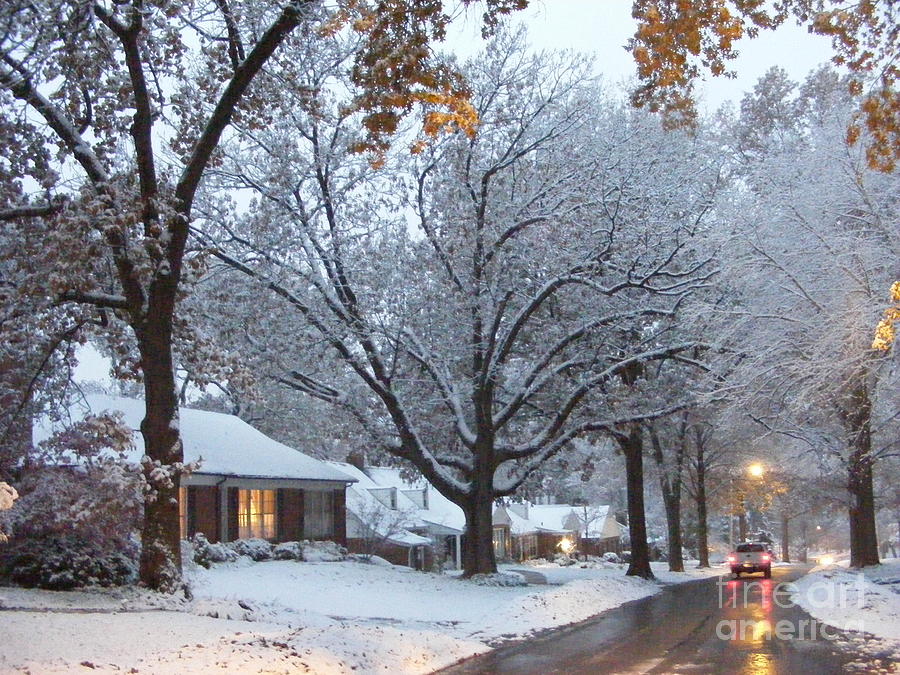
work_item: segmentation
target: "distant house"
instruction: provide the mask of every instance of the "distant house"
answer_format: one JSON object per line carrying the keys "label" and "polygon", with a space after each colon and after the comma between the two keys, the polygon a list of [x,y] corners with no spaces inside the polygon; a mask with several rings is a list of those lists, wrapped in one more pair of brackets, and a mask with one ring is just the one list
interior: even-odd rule
{"label": "distant house", "polygon": [[[465,532],[465,517],[461,508],[447,499],[424,479],[408,480],[402,476],[400,468],[367,466],[361,457],[357,457],[352,465],[332,462],[332,466],[355,477],[358,483],[348,496],[348,534],[353,538],[358,538],[362,531],[354,529],[352,522],[359,520],[358,506],[351,502],[360,488],[364,488],[368,496],[363,495],[361,499],[368,502],[370,496],[390,508],[404,513],[406,524],[403,529],[409,534],[426,538],[431,546],[422,553],[426,556],[425,567],[430,567],[433,555],[452,568],[458,569],[462,567],[462,538]],[[409,538],[402,542],[392,536],[387,543],[392,556],[400,560],[414,547],[419,545],[417,540]],[[347,546],[358,548],[364,544],[359,541],[350,541]],[[395,545],[407,551],[393,549]],[[388,557],[393,562],[398,562],[394,558]]]}
{"label": "distant house", "polygon": [[545,532],[556,532],[565,531],[581,554],[598,555],[610,551],[621,552],[620,536],[625,527],[616,521],[608,505],[586,505],[552,504],[550,505],[526,505],[529,519]]}
{"label": "distant house", "polygon": [[[182,479],[178,494],[182,537],[187,538],[201,531],[210,541],[227,541],[246,538],[261,538],[276,542],[307,539],[330,540],[346,545],[345,489],[356,480],[327,464],[270,438],[235,416],[180,407],[180,426],[185,462],[200,462],[199,469]],[[87,414],[118,411],[124,415],[125,422],[133,431],[134,449],[126,459],[137,464],[144,453],[139,427],[145,412],[144,401],[127,398],[91,395],[86,397],[86,404],[74,407],[70,412],[71,419],[79,419]],[[34,428],[33,440],[36,445],[56,431],[47,420],[39,420]]]}
{"label": "distant house", "polygon": [[378,484],[363,469],[348,463],[328,461],[329,465],[356,480],[347,490],[346,508],[347,530],[347,547],[351,552],[370,555],[375,554],[394,564],[407,566],[417,569],[427,569],[431,567],[434,557],[432,538],[427,536],[427,525],[418,515],[420,506],[397,488]]}
{"label": "distant house", "polygon": [[529,502],[504,502],[496,507],[493,516],[495,547],[495,556],[501,560],[505,559],[519,561],[540,557],[550,557],[560,552],[563,540],[575,541],[572,530],[562,527],[554,527],[532,517],[531,511],[534,507]]}

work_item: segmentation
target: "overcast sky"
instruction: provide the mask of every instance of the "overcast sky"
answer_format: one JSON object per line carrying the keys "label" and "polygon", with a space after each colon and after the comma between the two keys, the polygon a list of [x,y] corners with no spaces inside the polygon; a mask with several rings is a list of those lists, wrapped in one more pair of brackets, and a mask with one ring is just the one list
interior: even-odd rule
{"label": "overcast sky", "polygon": [[[523,22],[528,28],[530,41],[536,49],[572,49],[597,55],[597,70],[611,83],[617,83],[636,76],[631,54],[623,48],[636,29],[631,14],[631,3],[627,0],[532,0],[528,10],[516,13],[515,22]],[[738,76],[735,80],[719,77],[698,84],[697,91],[703,95],[702,106],[708,110],[714,110],[726,100],[732,100],[737,106],[744,91],[751,89],[759,77],[775,64],[785,68],[795,80],[802,80],[810,71],[831,58],[830,39],[809,34],[806,29],[790,24],[775,31],[766,31],[754,40],[743,39],[739,44],[740,57],[733,64]],[[462,57],[471,56],[484,46],[480,38],[481,12],[477,5],[454,24],[454,30],[448,34],[448,45]]]}

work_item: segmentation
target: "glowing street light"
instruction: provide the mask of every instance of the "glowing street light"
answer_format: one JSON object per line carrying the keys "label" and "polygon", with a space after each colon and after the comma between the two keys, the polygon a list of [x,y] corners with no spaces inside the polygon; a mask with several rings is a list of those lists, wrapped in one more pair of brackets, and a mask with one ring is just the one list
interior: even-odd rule
{"label": "glowing street light", "polygon": [[561,550],[565,555],[569,555],[575,548],[575,544],[570,538],[566,537],[561,540],[558,545]]}
{"label": "glowing street light", "polygon": [[754,463],[749,465],[747,470],[750,475],[755,478],[759,478],[763,476],[765,472],[765,469],[763,465],[759,463]]}

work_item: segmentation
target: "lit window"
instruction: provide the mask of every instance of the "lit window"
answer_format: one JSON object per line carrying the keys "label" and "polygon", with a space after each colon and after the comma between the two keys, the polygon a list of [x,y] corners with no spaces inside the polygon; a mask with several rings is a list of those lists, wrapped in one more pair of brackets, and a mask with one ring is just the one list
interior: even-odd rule
{"label": "lit window", "polygon": [[315,491],[305,490],[304,495],[304,536],[311,539],[322,539],[334,537],[334,506],[333,493],[329,491]]}
{"label": "lit window", "polygon": [[276,494],[275,490],[247,490],[239,489],[238,494],[238,537],[242,539],[252,538],[271,539],[276,538]]}
{"label": "lit window", "polygon": [[188,488],[183,486],[179,488],[178,496],[180,535],[180,539],[187,539],[188,535],[188,529],[187,525],[188,515],[188,508],[187,504],[188,498]]}

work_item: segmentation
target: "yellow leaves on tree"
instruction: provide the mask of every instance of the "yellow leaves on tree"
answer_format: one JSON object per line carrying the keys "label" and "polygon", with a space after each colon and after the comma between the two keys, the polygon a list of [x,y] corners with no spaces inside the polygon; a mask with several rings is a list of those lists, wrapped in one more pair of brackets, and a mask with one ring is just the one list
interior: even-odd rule
{"label": "yellow leaves on tree", "polygon": [[896,335],[896,330],[895,326],[900,320],[900,281],[895,281],[891,288],[891,302],[895,303],[893,307],[888,307],[885,311],[882,319],[876,328],[875,335],[872,345],[872,350],[885,351],[889,351],[893,345]]}
{"label": "yellow leaves on tree", "polygon": [[[359,92],[354,100],[353,109],[362,112],[366,138],[354,146],[353,150],[374,152],[377,159],[389,146],[389,139],[397,130],[401,119],[417,108],[422,112],[422,131],[411,150],[418,153],[438,134],[459,130],[469,135],[474,135],[478,120],[463,79],[455,70],[435,59],[431,47],[434,42],[443,40],[451,17],[445,12],[445,0],[341,0],[331,18],[319,31],[324,35],[333,35],[347,27],[359,34],[363,42],[350,75]],[[497,24],[498,17],[526,7],[528,0],[462,0],[463,6],[478,3],[485,6],[483,34],[489,35]]]}
{"label": "yellow leaves on tree", "polygon": [[633,104],[663,111],[672,124],[690,124],[695,118],[692,95],[693,82],[704,70],[716,75],[734,76],[726,68],[726,63],[737,56],[733,43],[744,35],[755,37],[760,29],[773,29],[792,16],[812,32],[831,37],[835,61],[857,76],[851,83],[851,93],[862,98],[859,110],[848,131],[847,142],[856,143],[867,132],[867,159],[870,167],[887,172],[893,171],[900,159],[900,102],[895,87],[900,69],[900,31],[897,27],[897,3],[893,0],[822,0],[818,4],[804,0],[783,0],[775,4],[762,0],[634,0],[633,15],[640,25],[629,45],[638,67],[639,76],[643,83],[632,95]]}

